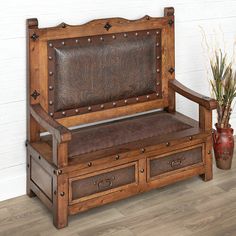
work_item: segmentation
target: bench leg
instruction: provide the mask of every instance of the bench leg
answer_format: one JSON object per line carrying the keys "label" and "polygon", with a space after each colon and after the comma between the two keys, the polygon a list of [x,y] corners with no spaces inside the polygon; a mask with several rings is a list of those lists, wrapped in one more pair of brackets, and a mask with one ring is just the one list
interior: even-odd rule
{"label": "bench leg", "polygon": [[30,162],[31,164],[30,160],[30,156],[31,155],[27,154],[27,168],[26,166],[27,170],[27,176],[26,189],[27,195],[31,198],[36,196],[36,194],[31,190],[30,185],[30,171],[31,173],[30,168],[31,170]]}
{"label": "bench leg", "polygon": [[31,198],[36,196],[36,195],[32,190],[27,187],[27,195]]}
{"label": "bench leg", "polygon": [[205,173],[202,175],[201,176],[202,178],[205,182],[208,181],[212,180],[213,176],[213,170],[212,166],[213,168],[212,157],[212,141],[210,136],[207,141],[205,145],[205,156],[204,154],[205,162]]}
{"label": "bench leg", "polygon": [[68,180],[67,175],[63,174],[61,175],[55,175],[53,178],[53,222],[55,227],[59,229],[66,227],[68,224]]}
{"label": "bench leg", "polygon": [[202,181],[206,181],[205,182],[212,180],[213,179],[213,175],[212,171],[209,171],[199,176],[204,180]]}

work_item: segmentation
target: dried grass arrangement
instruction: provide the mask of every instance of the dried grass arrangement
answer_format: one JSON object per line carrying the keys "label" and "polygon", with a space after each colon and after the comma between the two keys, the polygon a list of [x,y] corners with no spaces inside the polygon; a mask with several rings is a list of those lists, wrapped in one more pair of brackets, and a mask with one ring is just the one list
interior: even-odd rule
{"label": "dried grass arrangement", "polygon": [[213,91],[213,95],[217,101],[218,102],[217,111],[217,126],[220,128],[226,128],[230,127],[229,121],[232,110],[232,105],[233,101],[236,96],[236,74],[234,70],[233,69],[232,64],[231,62],[227,62],[227,56],[225,52],[224,55],[220,49],[216,51],[215,52],[214,56],[210,59],[211,70],[213,75],[213,79],[209,80]]}

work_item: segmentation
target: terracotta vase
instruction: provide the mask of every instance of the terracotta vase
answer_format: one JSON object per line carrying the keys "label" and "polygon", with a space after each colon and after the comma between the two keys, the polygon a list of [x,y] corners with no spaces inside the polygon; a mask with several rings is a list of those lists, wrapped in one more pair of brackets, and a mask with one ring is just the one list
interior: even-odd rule
{"label": "terracotta vase", "polygon": [[221,128],[217,127],[217,124],[215,124],[216,130],[214,130],[213,135],[213,143],[214,151],[216,162],[216,166],[220,169],[226,170],[231,169],[232,160],[234,151],[234,143],[233,130],[231,127],[227,128]]}

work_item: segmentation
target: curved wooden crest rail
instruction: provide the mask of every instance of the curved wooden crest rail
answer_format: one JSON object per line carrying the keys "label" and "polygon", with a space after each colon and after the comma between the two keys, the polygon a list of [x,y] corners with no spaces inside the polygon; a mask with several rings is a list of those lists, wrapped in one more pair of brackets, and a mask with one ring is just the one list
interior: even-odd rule
{"label": "curved wooden crest rail", "polygon": [[[153,189],[196,175],[201,175],[205,181],[212,179],[211,131],[212,125],[212,110],[217,106],[215,101],[188,89],[175,80],[174,31],[174,8],[165,8],[163,17],[157,18],[146,16],[137,20],[129,20],[121,18],[114,18],[95,20],[83,25],[73,26],[63,23],[55,27],[47,28],[38,28],[38,19],[28,19],[28,74],[27,105],[28,109],[27,122],[27,194],[31,197],[37,195],[53,213],[54,224],[58,229],[67,226],[69,215]],[[175,96],[176,92],[199,104],[199,123],[175,111]],[[147,111],[150,113],[76,129],[71,129],[73,126],[136,114]],[[46,130],[50,135],[41,135]]]}

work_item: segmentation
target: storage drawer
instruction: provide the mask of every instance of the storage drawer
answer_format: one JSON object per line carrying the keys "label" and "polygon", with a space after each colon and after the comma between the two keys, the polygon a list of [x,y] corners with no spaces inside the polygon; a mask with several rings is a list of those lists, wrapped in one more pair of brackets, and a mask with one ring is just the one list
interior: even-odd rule
{"label": "storage drawer", "polygon": [[113,168],[98,172],[96,172],[96,175],[92,174],[87,174],[89,175],[75,177],[70,179],[70,203],[73,203],[106,194],[109,192],[118,191],[124,186],[137,183],[137,163],[135,162]]}
{"label": "storage drawer", "polygon": [[151,157],[147,159],[148,163],[148,179],[162,174],[182,168],[193,165],[198,163],[202,163],[203,151],[203,145],[199,145],[197,146],[188,148],[183,151],[181,150],[158,156]]}

